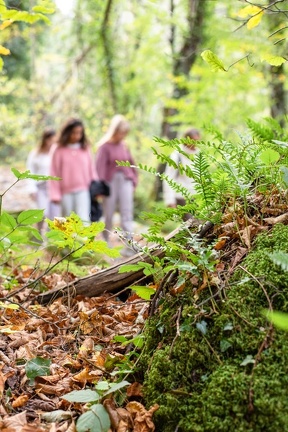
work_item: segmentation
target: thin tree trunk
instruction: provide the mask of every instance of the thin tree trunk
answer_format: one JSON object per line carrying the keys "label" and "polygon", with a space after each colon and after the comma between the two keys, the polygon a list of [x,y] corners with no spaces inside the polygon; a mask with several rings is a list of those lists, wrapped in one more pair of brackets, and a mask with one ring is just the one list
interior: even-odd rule
{"label": "thin tree trunk", "polygon": [[111,49],[111,39],[109,33],[109,23],[113,2],[112,0],[107,0],[106,8],[105,9],[103,22],[101,28],[101,36],[103,41],[103,45],[106,62],[108,82],[109,84],[110,93],[112,105],[114,112],[118,112],[118,106],[115,81],[115,76],[113,66],[113,57]]}

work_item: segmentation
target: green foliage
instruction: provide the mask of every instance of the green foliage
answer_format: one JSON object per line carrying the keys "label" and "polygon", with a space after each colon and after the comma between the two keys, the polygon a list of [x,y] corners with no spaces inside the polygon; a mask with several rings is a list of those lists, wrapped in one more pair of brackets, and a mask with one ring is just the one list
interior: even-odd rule
{"label": "green foliage", "polygon": [[223,62],[211,51],[210,50],[206,50],[201,53],[201,56],[205,62],[207,62],[209,66],[210,66],[212,71],[227,71],[224,66]]}
{"label": "green foliage", "polygon": [[68,218],[55,218],[53,221],[47,220],[50,230],[46,235],[48,239],[60,249],[69,248],[72,252],[72,257],[81,257],[86,251],[91,251],[105,254],[111,257],[119,257],[119,251],[115,249],[110,249],[105,241],[99,240],[95,240],[95,237],[104,230],[105,223],[101,222],[92,222],[89,226],[85,226],[78,215],[72,213]]}
{"label": "green foliage", "polygon": [[87,411],[78,418],[76,425],[77,432],[85,432],[88,430],[92,432],[107,432],[110,427],[110,419],[106,410],[102,404],[98,402],[104,399],[112,393],[119,391],[130,384],[129,382],[123,380],[117,383],[113,383],[105,381],[99,381],[95,386],[95,390],[87,389],[73,391],[61,397],[69,402],[82,403],[90,403],[89,411]]}
{"label": "green foliage", "polygon": [[27,376],[30,380],[30,384],[33,385],[34,383],[34,379],[39,376],[46,376],[50,374],[50,369],[51,361],[52,360],[39,357],[37,357],[28,361],[25,366],[25,371]]}
{"label": "green foliage", "polygon": [[[145,400],[147,405],[158,403],[160,408],[155,415],[156,429],[160,432],[188,431],[199,432],[228,432],[232,428],[241,432],[259,432],[266,430],[273,432],[286,429],[288,423],[286,389],[288,381],[285,371],[288,358],[287,335],[283,332],[274,332],[273,337],[269,337],[271,330],[265,314],[261,315],[260,311],[268,307],[267,294],[271,300],[274,309],[288,311],[287,295],[288,291],[287,276],[278,265],[273,263],[269,256],[279,250],[288,250],[288,226],[276,225],[270,232],[259,235],[254,247],[230,281],[223,294],[216,288],[202,290],[199,298],[195,298],[192,288],[187,283],[183,292],[176,296],[166,295],[157,314],[149,320],[144,332],[145,344],[140,363],[145,379],[144,384]],[[180,334],[176,335],[175,317],[180,309],[181,313],[178,323]],[[288,318],[281,315],[279,322],[286,324]],[[273,320],[274,312],[269,312],[268,318]],[[279,316],[276,312],[275,317],[275,325]],[[212,294],[217,295],[216,303]]]}

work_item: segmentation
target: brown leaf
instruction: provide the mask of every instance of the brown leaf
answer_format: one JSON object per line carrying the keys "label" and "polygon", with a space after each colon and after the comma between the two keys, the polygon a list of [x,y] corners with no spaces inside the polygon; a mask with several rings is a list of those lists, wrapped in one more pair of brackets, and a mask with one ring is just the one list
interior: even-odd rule
{"label": "brown leaf", "polygon": [[143,397],[143,395],[142,391],[143,385],[137,382],[133,382],[128,388],[127,386],[127,396],[130,397],[135,396],[139,397]]}
{"label": "brown leaf", "polygon": [[24,426],[27,425],[26,412],[27,411],[24,411],[20,413],[3,420],[3,424],[2,425],[3,429],[6,428],[11,428],[11,432],[14,431],[16,432],[21,431]]}
{"label": "brown leaf", "polygon": [[21,395],[15,399],[12,403],[12,406],[14,409],[19,408],[26,404],[29,399],[29,396],[24,394],[25,395]]}
{"label": "brown leaf", "polygon": [[234,270],[237,265],[238,265],[248,252],[248,249],[243,247],[238,247],[236,254],[232,263],[229,269],[229,273],[231,274]]}
{"label": "brown leaf", "polygon": [[134,420],[134,427],[133,432],[154,432],[155,430],[155,426],[152,420],[152,417],[155,411],[158,410],[159,406],[158,404],[153,405],[149,410],[148,412],[143,405],[138,402],[134,402],[129,402],[126,407],[127,410],[131,413]]}
{"label": "brown leaf", "polygon": [[91,351],[94,351],[94,340],[91,338],[86,338],[83,343],[79,349],[79,351],[78,356],[82,356],[86,357]]}
{"label": "brown leaf", "polygon": [[103,401],[103,405],[108,413],[111,423],[112,426],[114,430],[118,430],[119,422],[120,422],[120,418],[116,408],[115,403],[113,399],[106,399]]}
{"label": "brown leaf", "polygon": [[220,240],[217,240],[219,241],[215,244],[214,249],[217,250],[222,250],[226,244],[227,240],[227,238],[220,238]]}

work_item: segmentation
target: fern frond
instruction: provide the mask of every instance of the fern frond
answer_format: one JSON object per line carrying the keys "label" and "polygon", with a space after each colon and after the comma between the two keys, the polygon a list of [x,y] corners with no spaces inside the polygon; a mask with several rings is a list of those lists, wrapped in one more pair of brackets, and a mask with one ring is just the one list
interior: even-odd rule
{"label": "fern frond", "polygon": [[275,251],[275,252],[268,254],[269,258],[271,259],[273,263],[280,266],[283,271],[288,272],[288,253],[287,253],[283,251]]}
{"label": "fern frond", "polygon": [[254,137],[255,137],[264,141],[271,141],[274,137],[274,133],[272,129],[252,120],[253,119],[248,119],[247,121],[247,125],[248,127],[251,131]]}
{"label": "fern frond", "polygon": [[200,152],[195,155],[195,158],[191,165],[192,166],[185,169],[186,174],[192,176],[195,183],[195,188],[198,193],[202,194],[205,204],[207,210],[213,201],[215,194],[210,172],[210,166],[203,152]]}

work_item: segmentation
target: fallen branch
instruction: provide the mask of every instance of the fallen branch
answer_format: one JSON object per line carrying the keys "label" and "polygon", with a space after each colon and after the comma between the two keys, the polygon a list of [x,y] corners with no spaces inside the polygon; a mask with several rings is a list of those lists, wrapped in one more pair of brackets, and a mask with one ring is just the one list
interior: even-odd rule
{"label": "fallen branch", "polygon": [[[125,273],[119,273],[119,268],[124,264],[136,264],[141,261],[152,264],[155,257],[161,258],[165,256],[165,252],[163,248],[154,245],[148,248],[148,252],[140,252],[129,258],[125,261],[117,264],[107,269],[102,270],[97,273],[72,282],[66,285],[65,287],[53,289],[48,292],[39,294],[33,301],[42,304],[46,304],[60,297],[68,297],[80,295],[91,297],[99,296],[105,292],[117,292],[133,284],[140,279],[143,278],[143,268],[137,271]],[[165,237],[165,241],[170,240],[180,232],[187,229],[199,226],[200,222],[191,221],[187,221],[187,223],[177,228]]]}

